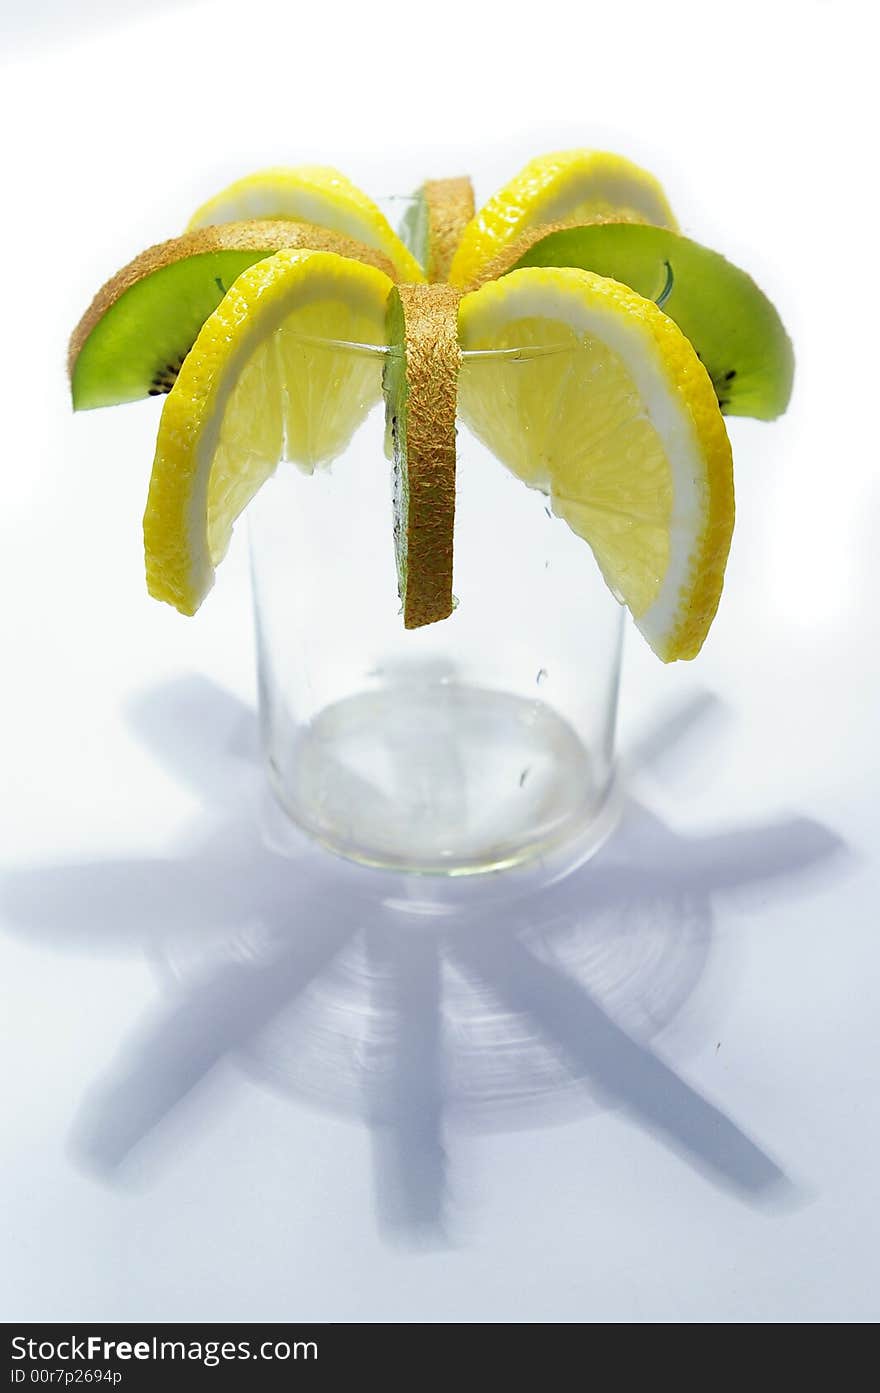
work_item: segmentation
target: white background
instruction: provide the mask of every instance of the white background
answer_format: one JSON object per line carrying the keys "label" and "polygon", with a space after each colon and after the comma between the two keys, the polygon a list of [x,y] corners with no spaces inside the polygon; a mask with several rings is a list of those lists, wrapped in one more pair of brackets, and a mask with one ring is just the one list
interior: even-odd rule
{"label": "white background", "polygon": [[[0,1315],[7,1320],[864,1321],[878,1316],[878,704],[876,76],[866,3],[738,3],[733,14],[686,2],[557,7],[242,4],[15,4],[3,2],[0,109],[4,141],[0,276],[4,400],[0,572],[3,895],[0,901],[3,1105]],[[593,996],[581,1019],[557,983],[519,1019],[467,992],[475,1035],[447,1023],[451,1083],[405,1039],[397,1109],[372,1129],[356,1114],[376,1064],[368,1052],[332,1053],[358,1016],[359,976],[320,975],[302,1048],[279,1026],[261,957],[290,934],[331,931],[349,905],[345,872],[313,853],[281,867],[255,844],[251,652],[245,558],[240,538],[203,613],[188,622],[145,598],[139,536],[157,404],[71,417],[64,373],[66,337],[97,285],[140,248],[172,234],[202,200],[235,176],[269,163],[334,162],[375,195],[471,169],[482,200],[533,154],[579,144],[621,151],[659,174],[686,231],[749,268],[778,304],[797,347],[796,397],[775,425],[733,421],[739,519],[721,613],[700,661],[665,670],[629,635],[621,740],[632,761],[631,806],[618,839],[555,906],[560,938],[536,951],[560,960]],[[559,1081],[559,1031],[575,1078],[598,1070],[607,1087],[599,1100]],[[663,723],[695,702],[701,714],[675,743]],[[444,1136],[446,1200],[431,1181],[437,1134]],[[150,1108],[165,1118],[119,1166],[111,1163],[147,1125]],[[601,1026],[600,1006],[639,1043]],[[421,948],[402,974],[416,992]],[[407,1014],[431,1023],[418,993]],[[502,947],[491,973],[513,971]]]}

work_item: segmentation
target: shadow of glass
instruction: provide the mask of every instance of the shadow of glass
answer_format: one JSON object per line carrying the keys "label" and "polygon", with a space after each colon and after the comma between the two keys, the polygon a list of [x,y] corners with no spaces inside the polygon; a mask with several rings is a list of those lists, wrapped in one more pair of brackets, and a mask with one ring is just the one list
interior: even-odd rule
{"label": "shadow of glass", "polygon": [[[129,712],[134,730],[170,771],[204,799],[207,816],[192,829],[185,857],[28,869],[5,876],[0,901],[5,920],[32,939],[90,952],[147,951],[168,980],[165,1001],[138,1028],[112,1069],[91,1089],[74,1128],[74,1155],[107,1176],[122,1175],[132,1158],[151,1148],[154,1162],[185,1142],[185,1116],[199,1121],[198,1099],[218,1106],[217,1066],[232,1056],[265,1082],[363,1121],[375,1134],[378,1214],[385,1228],[411,1237],[442,1236],[448,1204],[447,1147],[454,1128],[539,1125],[598,1106],[617,1106],[714,1181],[755,1202],[780,1193],[786,1183],[782,1170],[743,1130],[664,1062],[651,1043],[682,1011],[702,977],[711,947],[714,897],[756,881],[785,893],[797,877],[829,865],[843,846],[832,833],[805,818],[703,838],[681,838],[633,801],[626,804],[618,831],[594,859],[554,885],[500,904],[459,899],[444,912],[426,914],[410,893],[412,879],[353,868],[304,841],[296,856],[279,855],[260,834],[254,714],[203,679],[191,679],[143,696]],[[641,741],[637,762],[668,761],[675,745],[716,710],[704,697]]]}

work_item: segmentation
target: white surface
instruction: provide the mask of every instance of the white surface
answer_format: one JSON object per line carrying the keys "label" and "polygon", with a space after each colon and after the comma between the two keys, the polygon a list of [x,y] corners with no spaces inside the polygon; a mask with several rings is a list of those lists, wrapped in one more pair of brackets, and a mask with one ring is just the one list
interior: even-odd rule
{"label": "white surface", "polygon": [[[250,1319],[588,1321],[852,1321],[878,1316],[878,743],[875,189],[876,85],[862,4],[741,4],[723,33],[703,4],[619,5],[548,26],[489,22],[474,5],[447,5],[444,26],[416,7],[392,4],[332,16],[323,7],[195,5],[118,15],[38,30],[9,10],[0,103],[4,131],[2,633],[2,1045],[4,1049],[0,1314],[4,1319]],[[361,966],[323,972],[300,1038],[283,1014],[263,1029],[285,995],[279,943],[341,924],[348,882],[330,862],[280,863],[255,847],[247,713],[198,687],[204,680],[252,701],[248,595],[240,543],[199,619],[187,622],[144,598],[139,537],[156,404],[71,418],[62,377],[66,335],[97,284],[140,247],[168,235],[204,197],[236,174],[272,161],[332,160],[377,193],[471,166],[484,197],[534,152],[578,143],[619,149],[657,171],[688,231],[749,267],[778,303],[798,349],[793,409],[775,426],[733,422],[740,517],[721,616],[699,663],[665,670],[630,636],[621,734],[627,749],[703,690],[723,699],[677,743],[666,732],[643,754],[631,790],[656,820],[632,814],[596,869],[560,899],[535,948],[585,983],[583,1016],[553,976],[511,964],[504,920],[479,940],[483,971],[529,1006],[525,1021],[449,978],[448,1080],[431,1071],[430,951],[374,939],[372,950],[401,957],[405,1068],[374,1132],[352,1113],[390,1058],[344,1047],[357,1021]],[[443,1123],[448,1161],[447,1240],[394,1223],[393,1202],[436,1209],[436,1128]],[[85,1163],[104,1161],[219,1055],[221,1063],[110,1179]],[[575,1076],[598,1066],[622,1107],[584,1102],[536,1039],[564,1036]],[[768,1165],[675,1077],[711,1101],[781,1167],[790,1183],[758,1194]],[[642,1044],[634,1048],[604,1023],[597,1001]]]}

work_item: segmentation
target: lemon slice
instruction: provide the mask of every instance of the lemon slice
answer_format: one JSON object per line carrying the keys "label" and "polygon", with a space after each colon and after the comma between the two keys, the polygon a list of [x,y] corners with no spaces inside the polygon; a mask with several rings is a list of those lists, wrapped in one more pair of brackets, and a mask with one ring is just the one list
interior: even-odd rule
{"label": "lemon slice", "polygon": [[421,268],[373,201],[339,171],[332,167],[305,165],[292,168],[272,168],[252,174],[234,182],[198,208],[189,221],[188,230],[220,223],[250,219],[285,218],[315,224],[355,239],[390,258],[402,280],[417,282],[425,280]]}
{"label": "lemon slice", "polygon": [[[166,399],[161,419],[144,522],[147,581],[151,595],[193,615],[212,585],[215,567],[226,552],[235,519],[284,457],[309,471],[339,454],[380,394],[382,354],[369,348],[384,346],[386,305],[393,282],[382,271],[333,253],[285,249],[245,269],[204,324]],[[365,345],[357,351],[339,343]]]}
{"label": "lemon slice", "polygon": [[584,150],[549,154],[532,160],[514,179],[492,197],[465,228],[449,270],[449,282],[460,287],[471,287],[502,251],[529,229],[546,224],[581,225],[602,217],[645,222],[676,230],[677,223],[661,186],[654,176],[630,161],[612,153]]}
{"label": "lemon slice", "polygon": [[553,511],[588,543],[611,590],[627,605],[652,648],[665,662],[697,655],[718,607],[734,517],[731,449],[712,384],[689,341],[656,305],[619,283],[576,268],[520,269],[463,297],[459,315],[460,342],[464,351],[511,350],[464,360],[459,379],[459,413],[472,430],[523,482],[550,495]]}

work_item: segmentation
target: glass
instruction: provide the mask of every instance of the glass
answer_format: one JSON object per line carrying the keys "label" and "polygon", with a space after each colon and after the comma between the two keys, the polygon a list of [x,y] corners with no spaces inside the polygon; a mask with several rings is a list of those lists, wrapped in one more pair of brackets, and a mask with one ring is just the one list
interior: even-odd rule
{"label": "glass", "polygon": [[[622,610],[610,594],[586,545],[550,513],[544,496],[520,483],[459,422],[454,569],[456,608],[449,620],[405,631],[400,613],[392,531],[391,470],[384,451],[384,409],[377,401],[341,458],[310,476],[284,463],[250,506],[261,729],[269,779],[281,806],[299,828],[345,858],[397,871],[465,875],[538,862],[555,873],[584,859],[603,840],[613,822],[614,734],[621,655]],[[536,350],[463,354],[461,373],[536,371]],[[348,344],[343,350],[375,364],[374,400],[379,393],[385,350]]]}

